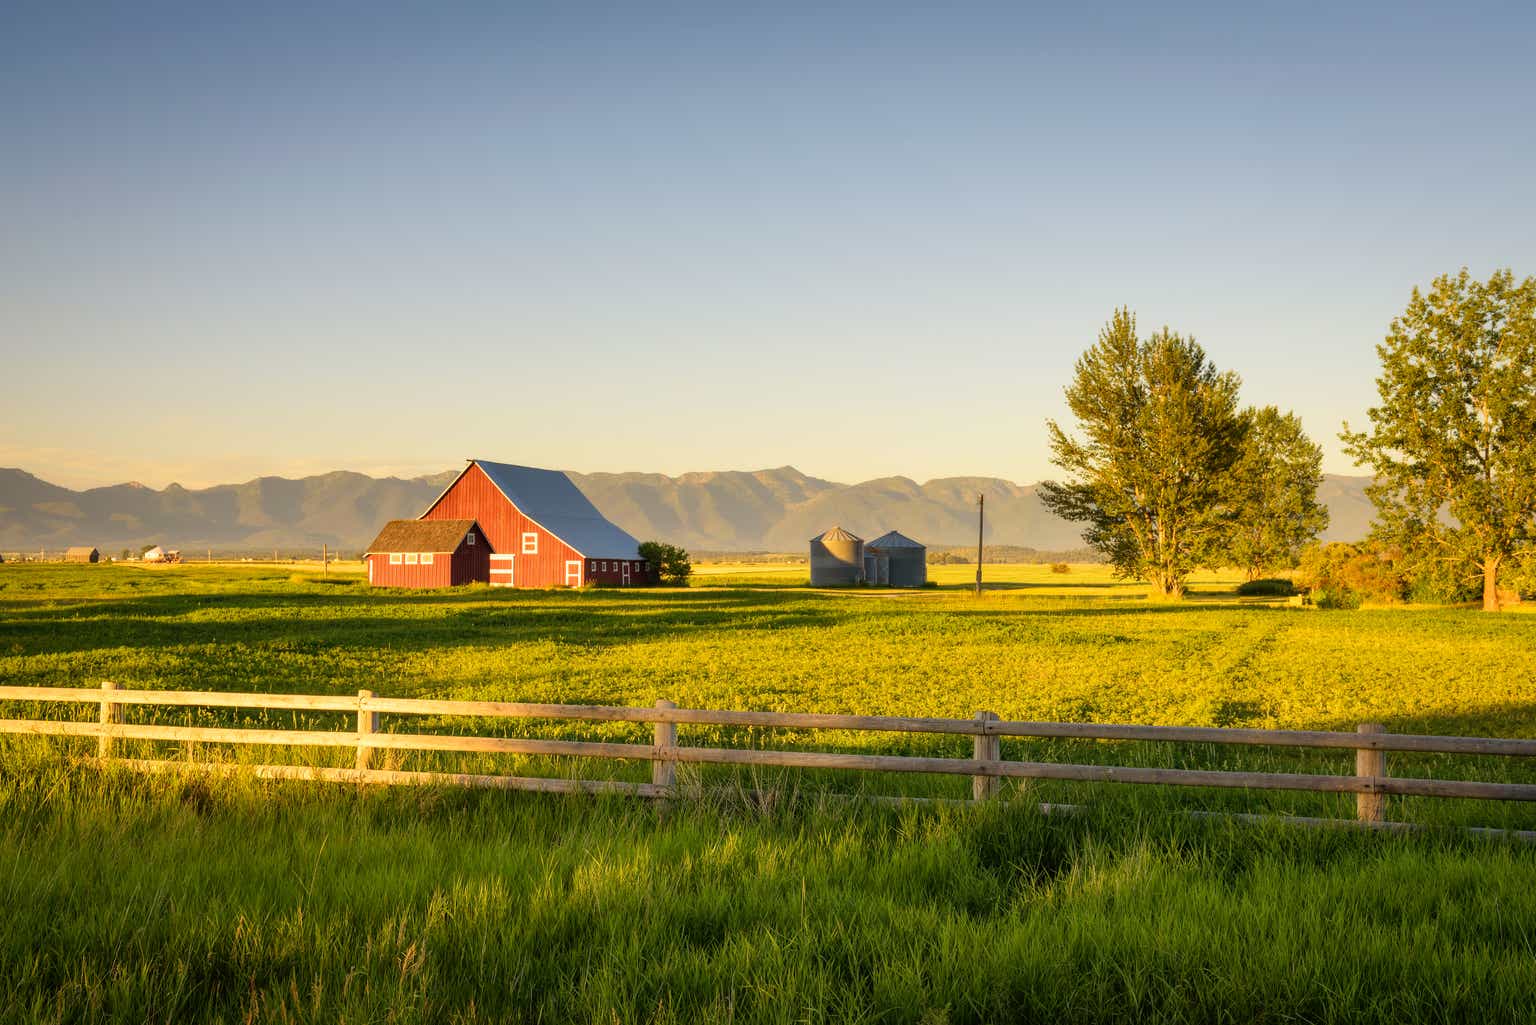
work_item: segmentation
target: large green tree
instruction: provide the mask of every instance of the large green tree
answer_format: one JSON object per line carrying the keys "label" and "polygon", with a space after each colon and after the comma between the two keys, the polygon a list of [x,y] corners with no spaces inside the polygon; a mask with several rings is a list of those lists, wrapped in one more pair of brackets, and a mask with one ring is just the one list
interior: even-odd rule
{"label": "large green tree", "polygon": [[1426,294],[1415,288],[1407,307],[1377,349],[1383,368],[1377,384],[1381,404],[1369,410],[1371,430],[1341,434],[1347,451],[1376,474],[1370,494],[1377,509],[1377,533],[1410,548],[1418,557],[1436,559],[1482,579],[1484,609],[1497,611],[1499,568],[1529,549],[1536,538],[1536,278],[1517,281],[1509,270],[1497,272],[1486,282],[1475,281],[1464,268],[1459,274],[1437,277]]}
{"label": "large green tree", "polygon": [[1232,471],[1234,518],[1228,551],[1230,560],[1245,571],[1249,580],[1257,579],[1266,569],[1293,564],[1301,548],[1327,526],[1330,514],[1316,498],[1321,481],[1322,449],[1306,436],[1299,417],[1271,406],[1247,411],[1248,429],[1242,453]]}
{"label": "large green tree", "polygon": [[1054,420],[1048,423],[1054,463],[1068,474],[1068,480],[1042,484],[1042,499],[1054,513],[1085,524],[1084,540],[1108,558],[1119,575],[1147,580],[1154,597],[1182,597],[1189,572],[1220,555],[1232,522],[1230,474],[1242,451],[1248,423],[1237,405],[1239,381],[1235,374],[1218,372],[1197,343],[1164,329],[1140,341],[1132,312],[1118,310],[1093,345],[1078,361],[1065,399],[1078,422],[1081,438],[1067,435]]}

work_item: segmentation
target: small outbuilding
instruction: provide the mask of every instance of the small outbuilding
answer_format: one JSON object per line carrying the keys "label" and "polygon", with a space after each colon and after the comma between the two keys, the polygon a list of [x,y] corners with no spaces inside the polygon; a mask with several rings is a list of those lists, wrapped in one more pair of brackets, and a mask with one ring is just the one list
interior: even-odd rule
{"label": "small outbuilding", "polygon": [[865,581],[864,543],[862,539],[839,526],[835,526],[809,541],[810,580],[811,586],[851,586]]}
{"label": "small outbuilding", "polygon": [[97,548],[88,546],[70,546],[65,553],[65,561],[75,563],[98,563],[100,559],[100,554]]}
{"label": "small outbuilding", "polygon": [[902,588],[921,587],[926,586],[926,546],[895,531],[891,531],[866,544],[866,552],[875,556],[878,561],[879,583]]}
{"label": "small outbuilding", "polygon": [[489,581],[492,550],[476,521],[468,519],[442,519],[438,520],[395,520],[387,523],[365,553],[369,583],[375,586],[434,588]]}

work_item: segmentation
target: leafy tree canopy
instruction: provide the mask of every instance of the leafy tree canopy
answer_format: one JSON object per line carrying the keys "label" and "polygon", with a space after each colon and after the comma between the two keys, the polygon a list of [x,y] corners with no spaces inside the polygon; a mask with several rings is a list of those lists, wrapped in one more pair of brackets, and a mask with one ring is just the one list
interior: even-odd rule
{"label": "leafy tree canopy", "polygon": [[1329,513],[1316,497],[1322,478],[1322,449],[1306,436],[1299,417],[1270,406],[1246,412],[1248,430],[1242,453],[1232,471],[1233,496],[1235,517],[1229,550],[1230,561],[1245,570],[1248,580],[1257,580],[1264,570],[1293,565],[1302,548],[1328,525]]}
{"label": "leafy tree canopy", "polygon": [[688,552],[677,546],[657,541],[648,541],[639,545],[639,555],[657,572],[660,583],[675,586],[686,586],[692,571],[691,560]]}
{"label": "leafy tree canopy", "polygon": [[1137,336],[1134,315],[1122,308],[1103,329],[1096,344],[1079,359],[1065,398],[1080,427],[1081,437],[1067,435],[1054,420],[1048,423],[1054,463],[1069,475],[1066,481],[1044,483],[1041,498],[1055,514],[1087,524],[1083,538],[1110,561],[1119,575],[1149,580],[1154,596],[1182,597],[1188,573],[1222,553],[1234,516],[1230,501],[1231,471],[1242,455],[1249,423],[1237,407],[1239,380],[1234,373],[1217,371],[1198,344],[1164,329],[1141,341]]}
{"label": "leafy tree canopy", "polygon": [[1536,278],[1517,282],[1509,270],[1497,272],[1486,282],[1474,281],[1464,267],[1459,274],[1437,277],[1426,294],[1414,289],[1407,307],[1377,349],[1383,366],[1377,385],[1381,405],[1369,409],[1370,430],[1353,432],[1346,423],[1342,436],[1347,452],[1374,471],[1376,482],[1369,492],[1378,512],[1377,534],[1407,547],[1421,558],[1432,558],[1482,578],[1484,609],[1498,609],[1498,569],[1529,551],[1536,538]]}

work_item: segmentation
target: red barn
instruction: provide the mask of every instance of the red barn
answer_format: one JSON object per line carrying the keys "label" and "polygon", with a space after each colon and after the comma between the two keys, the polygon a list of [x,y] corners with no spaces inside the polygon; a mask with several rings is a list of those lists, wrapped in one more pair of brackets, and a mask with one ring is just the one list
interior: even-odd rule
{"label": "red barn", "polygon": [[590,582],[619,586],[654,584],[653,569],[640,558],[636,539],[604,518],[563,472],[472,459],[464,470],[422,516],[422,521],[477,519],[494,550],[489,567],[491,585],[528,588],[578,587]]}
{"label": "red barn", "polygon": [[444,519],[440,520],[394,520],[386,525],[365,554],[369,583],[375,586],[438,588],[488,580],[492,546],[488,544],[478,524],[472,519]]}

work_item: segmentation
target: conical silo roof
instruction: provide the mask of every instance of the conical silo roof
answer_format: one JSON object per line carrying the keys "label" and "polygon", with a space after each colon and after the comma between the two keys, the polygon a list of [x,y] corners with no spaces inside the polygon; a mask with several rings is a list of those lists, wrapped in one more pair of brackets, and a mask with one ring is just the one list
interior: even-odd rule
{"label": "conical silo roof", "polygon": [[834,526],[822,534],[809,540],[813,541],[841,541],[845,542],[854,541],[862,543],[862,539],[838,526]]}

